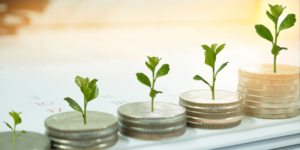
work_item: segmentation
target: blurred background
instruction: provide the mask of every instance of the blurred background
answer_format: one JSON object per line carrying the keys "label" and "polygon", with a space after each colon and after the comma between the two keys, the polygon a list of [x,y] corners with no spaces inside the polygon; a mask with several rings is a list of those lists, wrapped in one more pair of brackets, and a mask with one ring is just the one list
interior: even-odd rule
{"label": "blurred background", "polygon": [[203,54],[201,44],[226,43],[226,49],[231,56],[239,57],[241,61],[249,59],[255,62],[272,63],[273,56],[270,52],[272,44],[256,34],[254,24],[264,24],[274,33],[274,23],[264,14],[269,8],[268,4],[280,4],[287,7],[283,12],[281,20],[289,13],[295,13],[297,20],[294,27],[281,32],[278,41],[279,46],[288,47],[288,51],[282,52],[282,58],[278,58],[278,62],[299,65],[299,0],[0,0],[0,65],[44,64],[57,62],[108,59],[133,58],[144,57],[148,55],[173,56],[177,58],[184,54]]}

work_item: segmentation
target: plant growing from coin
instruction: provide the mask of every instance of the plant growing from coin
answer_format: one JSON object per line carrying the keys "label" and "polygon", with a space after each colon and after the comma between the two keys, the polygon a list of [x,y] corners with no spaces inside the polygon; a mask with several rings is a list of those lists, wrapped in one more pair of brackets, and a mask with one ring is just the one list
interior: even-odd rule
{"label": "plant growing from coin", "polygon": [[9,112],[10,116],[14,119],[14,128],[12,128],[7,122],[3,122],[13,131],[14,139],[14,148],[16,145],[16,141],[17,137],[21,135],[22,133],[26,133],[27,132],[23,130],[16,136],[15,132],[16,128],[16,125],[20,124],[22,121],[19,115],[23,112],[16,113],[18,112],[11,111],[13,112]]}
{"label": "plant growing from coin", "polygon": [[198,75],[194,76],[193,80],[200,80],[204,82],[205,84],[209,85],[210,88],[212,93],[212,98],[214,101],[215,97],[215,93],[214,95],[215,87],[215,83],[217,74],[230,62],[226,62],[222,64],[219,68],[215,74],[215,66],[216,58],[217,54],[223,50],[225,46],[225,44],[223,44],[218,47],[217,48],[217,44],[212,44],[211,47],[210,47],[206,45],[202,45],[202,46],[205,51],[205,64],[211,67],[212,69],[213,74],[213,78],[212,85],[211,85],[204,79],[200,76]]}
{"label": "plant growing from coin", "polygon": [[276,59],[279,54],[280,51],[283,50],[287,50],[287,48],[278,46],[277,43],[277,41],[280,31],[287,29],[293,26],[296,21],[295,14],[288,14],[284,20],[281,23],[278,30],[278,21],[283,11],[286,7],[284,7],[281,5],[273,5],[273,6],[269,4],[270,9],[271,13],[268,11],[266,11],[267,16],[274,22],[275,26],[275,38],[273,42],[273,37],[269,29],[267,28],[263,25],[255,25],[256,32],[263,38],[271,42],[273,46],[271,52],[274,56],[274,61],[273,66],[274,64],[274,68],[273,72],[276,73]]}
{"label": "plant growing from coin", "polygon": [[99,88],[97,87],[96,82],[98,81],[97,79],[93,79],[93,80],[89,82],[89,78],[85,78],[85,79],[79,76],[76,76],[75,81],[75,83],[79,86],[82,93],[83,93],[84,99],[84,112],[82,109],[74,100],[68,97],[64,98],[74,110],[81,112],[84,120],[84,124],[86,124],[86,109],[88,102],[89,102],[94,99],[98,97],[99,92]]}
{"label": "plant growing from coin", "polygon": [[147,67],[151,70],[152,74],[152,85],[149,79],[145,74],[141,73],[136,73],[137,79],[143,84],[144,84],[150,88],[150,92],[149,94],[151,98],[151,110],[153,113],[153,107],[154,99],[158,93],[164,93],[160,91],[157,91],[154,89],[155,83],[157,79],[158,78],[167,75],[170,69],[168,64],[163,64],[159,70],[158,70],[155,75],[155,71],[156,67],[161,59],[162,58],[155,57],[151,57],[147,56],[149,61],[149,62],[146,61],[145,63]]}

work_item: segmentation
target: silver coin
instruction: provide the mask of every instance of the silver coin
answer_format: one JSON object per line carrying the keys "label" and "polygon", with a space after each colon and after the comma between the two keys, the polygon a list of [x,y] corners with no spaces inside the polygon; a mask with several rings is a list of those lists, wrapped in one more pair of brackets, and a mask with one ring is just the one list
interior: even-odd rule
{"label": "silver coin", "polygon": [[[0,150],[49,150],[50,148],[50,141],[46,136],[39,133],[31,132],[24,133],[19,136],[16,141],[16,147],[14,147],[14,139],[12,131],[8,131],[10,132],[1,132],[0,135]],[[16,131],[17,136],[18,135],[20,131]]]}
{"label": "silver coin", "polygon": [[222,108],[238,104],[241,104],[243,101],[243,96],[233,92],[218,90],[215,91],[215,98],[216,99],[212,100],[212,94],[210,90],[196,90],[194,91],[189,91],[184,93],[179,96],[180,100],[189,105],[200,107],[217,108]]}
{"label": "silver coin", "polygon": [[69,140],[61,139],[50,137],[49,138],[53,143],[54,144],[62,144],[66,146],[70,146],[80,148],[87,148],[96,146],[102,144],[110,143],[115,142],[118,140],[118,136],[117,131],[116,133],[106,137],[96,139],[80,140]]}
{"label": "silver coin", "polygon": [[82,149],[87,150],[100,150],[108,148],[116,144],[117,142],[117,140],[109,143],[103,143],[93,146],[94,147],[84,148],[76,147],[72,146],[59,143],[54,143],[53,142],[52,147],[56,149],[69,150],[84,150]]}
{"label": "silver coin", "polygon": [[83,122],[82,114],[78,112],[73,111],[71,112],[67,112],[54,115],[47,118],[45,122],[46,129],[46,133],[48,136],[65,139],[83,139],[98,138],[109,135],[117,131],[118,127],[117,118],[110,114],[105,113],[101,112],[91,111],[87,111],[87,122],[86,126]]}
{"label": "silver coin", "polygon": [[181,100],[179,100],[179,104],[187,109],[185,110],[188,111],[193,111],[209,113],[225,113],[239,110],[243,108],[243,103],[226,106],[222,106],[224,107],[221,106],[216,108],[217,107],[210,108],[212,107],[202,107],[190,105],[185,103]]}
{"label": "silver coin", "polygon": [[123,105],[118,108],[118,115],[122,116],[123,118],[139,120],[151,119],[155,120],[159,119],[163,119],[174,118],[178,116],[182,116],[185,115],[186,111],[184,107],[175,104],[160,102],[154,102],[154,110],[152,113],[151,108],[151,102],[134,102],[136,103],[131,103]]}

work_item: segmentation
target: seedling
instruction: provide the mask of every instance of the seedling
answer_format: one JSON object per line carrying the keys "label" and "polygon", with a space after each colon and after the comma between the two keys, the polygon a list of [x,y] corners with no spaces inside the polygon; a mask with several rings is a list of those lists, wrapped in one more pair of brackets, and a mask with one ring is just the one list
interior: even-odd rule
{"label": "seedling", "polygon": [[151,98],[152,103],[151,104],[151,110],[153,113],[153,107],[154,99],[158,93],[164,93],[160,91],[156,91],[154,88],[155,84],[157,78],[167,75],[170,69],[168,64],[163,64],[159,70],[157,72],[155,76],[155,71],[156,67],[161,59],[162,58],[155,57],[151,57],[147,56],[149,60],[149,62],[146,61],[145,63],[147,67],[151,70],[152,74],[152,85],[149,79],[145,74],[141,73],[136,73],[137,79],[143,84],[144,84],[150,88],[150,94],[149,94]]}
{"label": "seedling", "polygon": [[16,147],[16,141],[17,137],[21,135],[22,133],[26,133],[27,132],[23,130],[16,136],[15,132],[16,128],[16,125],[21,124],[22,121],[19,115],[23,112],[16,113],[18,112],[11,111],[13,112],[9,112],[10,116],[14,119],[14,128],[12,128],[7,122],[3,122],[13,131],[14,139],[14,147]]}
{"label": "seedling", "polygon": [[211,67],[212,67],[213,77],[212,85],[211,85],[204,79],[200,76],[198,75],[194,76],[193,80],[200,80],[204,82],[205,84],[209,85],[210,88],[212,93],[212,98],[214,101],[215,97],[214,93],[215,89],[215,83],[217,74],[229,63],[227,62],[223,63],[219,68],[215,74],[215,66],[216,58],[217,54],[223,50],[225,46],[225,44],[220,45],[217,49],[217,44],[212,44],[211,47],[210,47],[206,45],[202,45],[202,46],[205,51],[205,64],[206,64]]}
{"label": "seedling", "polygon": [[284,7],[281,5],[275,5],[273,6],[269,4],[270,9],[271,13],[268,11],[266,11],[267,16],[274,22],[275,26],[275,38],[273,42],[273,37],[269,29],[267,28],[263,25],[255,25],[256,32],[263,38],[271,42],[273,46],[271,52],[274,56],[274,64],[273,62],[274,67],[273,72],[276,73],[276,59],[279,54],[280,51],[283,50],[287,50],[287,48],[278,46],[277,43],[278,36],[281,30],[287,29],[293,26],[296,21],[295,14],[288,14],[284,20],[281,23],[278,31],[278,21],[283,11],[286,7]]}
{"label": "seedling", "polygon": [[98,97],[99,92],[99,88],[97,87],[96,82],[99,80],[95,79],[94,79],[90,82],[89,83],[89,78],[85,78],[85,79],[81,77],[77,76],[76,75],[75,82],[80,88],[82,93],[83,93],[84,97],[84,111],[82,111],[82,108],[72,99],[68,97],[64,98],[74,110],[81,112],[84,120],[84,124],[86,124],[86,109],[88,102],[89,102],[94,99]]}

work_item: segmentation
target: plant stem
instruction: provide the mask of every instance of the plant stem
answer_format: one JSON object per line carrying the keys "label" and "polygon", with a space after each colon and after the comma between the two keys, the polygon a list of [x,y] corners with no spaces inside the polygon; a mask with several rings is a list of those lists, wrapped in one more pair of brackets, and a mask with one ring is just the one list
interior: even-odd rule
{"label": "plant stem", "polygon": [[211,86],[212,96],[212,100],[216,99],[215,98],[214,90],[215,84],[215,67],[213,67],[213,85]]}
{"label": "plant stem", "polygon": [[16,140],[15,131],[16,125],[14,125],[13,136],[14,134],[14,147],[16,147]]}
{"label": "plant stem", "polygon": [[[276,47],[277,45],[277,40],[279,32],[278,34],[277,32],[277,26],[278,20],[275,24],[275,39],[274,43]],[[274,66],[273,69],[274,67],[273,72],[276,73],[276,55],[278,54],[274,54],[274,64],[273,64]]]}
{"label": "plant stem", "polygon": [[[155,68],[152,73],[153,80],[151,81],[153,81],[152,84],[150,94],[154,89],[155,77],[154,76]],[[154,97],[151,97],[151,109],[152,113],[154,111],[153,108],[154,110],[153,106],[154,102]]]}
{"label": "plant stem", "polygon": [[84,120],[84,124],[86,124],[86,111],[87,103],[85,99],[84,108],[84,115],[83,113]]}

